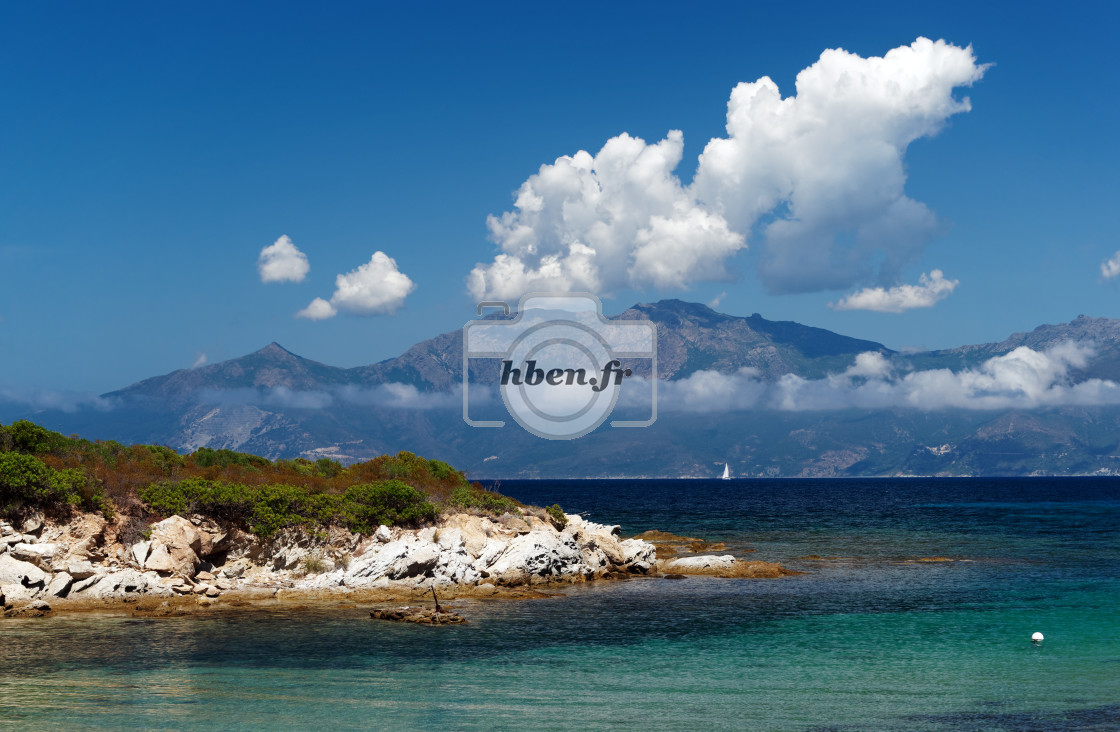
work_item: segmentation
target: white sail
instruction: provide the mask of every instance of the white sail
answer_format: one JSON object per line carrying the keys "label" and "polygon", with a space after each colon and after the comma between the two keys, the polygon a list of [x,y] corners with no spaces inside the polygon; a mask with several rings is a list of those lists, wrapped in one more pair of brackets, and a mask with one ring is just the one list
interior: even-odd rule
{"label": "white sail", "polygon": [[729,465],[725,463],[724,471],[722,477],[725,480],[729,480],[730,476]]}

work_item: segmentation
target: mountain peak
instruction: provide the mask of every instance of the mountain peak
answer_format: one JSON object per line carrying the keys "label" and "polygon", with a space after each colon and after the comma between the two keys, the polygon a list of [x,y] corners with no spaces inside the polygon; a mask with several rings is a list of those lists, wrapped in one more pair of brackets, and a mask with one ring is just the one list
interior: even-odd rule
{"label": "mountain peak", "polygon": [[285,356],[297,356],[276,342],[274,341],[255,352],[253,355],[272,356],[272,357]]}

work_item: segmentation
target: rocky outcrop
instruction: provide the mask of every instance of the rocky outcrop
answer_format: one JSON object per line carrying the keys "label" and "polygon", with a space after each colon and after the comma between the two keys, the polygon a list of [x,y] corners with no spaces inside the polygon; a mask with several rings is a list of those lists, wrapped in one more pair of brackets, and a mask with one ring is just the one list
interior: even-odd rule
{"label": "rocky outcrop", "polygon": [[113,523],[87,513],[62,526],[34,520],[17,528],[0,523],[0,588],[9,614],[38,600],[60,603],[129,601],[141,597],[193,597],[204,603],[237,590],[412,590],[433,587],[479,587],[484,594],[502,586],[582,581],[624,573],[643,574],[656,570],[655,547],[641,540],[621,540],[619,527],[590,523],[573,514],[562,531],[541,517],[530,514],[495,518],[465,514],[446,516],[437,525],[415,531],[381,526],[368,538],[338,528],[312,533],[288,528],[265,541],[237,527],[222,525],[201,517],[174,516],[151,525],[144,533],[123,518]]}

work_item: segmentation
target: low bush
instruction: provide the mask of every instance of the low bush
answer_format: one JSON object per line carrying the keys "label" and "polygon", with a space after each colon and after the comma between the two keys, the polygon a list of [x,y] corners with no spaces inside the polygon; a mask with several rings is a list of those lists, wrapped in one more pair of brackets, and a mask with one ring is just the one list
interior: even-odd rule
{"label": "low bush", "polygon": [[111,517],[111,504],[106,499],[100,485],[82,469],[72,468],[57,470],[47,465],[37,457],[19,452],[1,452],[0,457],[0,514],[13,519],[31,510],[40,510],[57,515],[64,515],[74,507],[90,511],[101,510]]}
{"label": "low bush", "polygon": [[486,491],[477,486],[465,485],[453,489],[442,505],[447,510],[459,509],[476,511],[494,515],[500,515],[504,513],[520,513],[519,504],[513,499],[499,494]]}
{"label": "low bush", "polygon": [[557,529],[561,530],[567,525],[568,520],[562,508],[557,504],[553,504],[545,509],[552,523]]}
{"label": "low bush", "polygon": [[438,515],[438,511],[425,494],[399,480],[389,480],[354,486],[348,489],[342,498],[341,513],[343,525],[350,530],[360,533],[369,533],[381,525],[406,525],[415,526],[434,521]]}
{"label": "low bush", "polygon": [[359,533],[370,533],[380,524],[417,526],[434,520],[439,512],[423,493],[400,481],[383,481],[349,487],[343,495],[311,492],[299,486],[276,484],[252,486],[193,478],[175,482],[160,482],[141,489],[140,496],[152,509],[164,516],[198,513],[216,520],[244,524],[253,533],[263,538],[271,537],[280,529],[298,526],[312,528],[338,525]]}

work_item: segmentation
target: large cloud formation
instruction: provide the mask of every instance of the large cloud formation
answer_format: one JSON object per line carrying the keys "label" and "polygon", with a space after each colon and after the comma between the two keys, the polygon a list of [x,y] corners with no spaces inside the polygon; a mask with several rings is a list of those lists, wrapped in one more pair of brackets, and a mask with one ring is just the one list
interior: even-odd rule
{"label": "large cloud formation", "polygon": [[748,409],[773,409],[783,411],[802,411],[848,409],[914,408],[928,411],[954,408],[975,410],[1020,409],[1074,405],[1095,406],[1120,403],[1120,384],[1109,380],[1090,379],[1076,383],[1070,381],[1070,370],[1084,367],[1093,354],[1093,348],[1084,344],[1065,343],[1040,352],[1023,346],[964,370],[932,369],[901,373],[879,352],[860,353],[850,368],[822,379],[807,379],[789,374],[772,383],[760,379],[757,371],[747,368],[729,375],[705,370],[681,380],[664,383],[659,388],[659,407],[671,411],[720,412]]}
{"label": "large cloud formation", "polygon": [[588,290],[602,293],[625,287],[682,290],[695,282],[728,279],[727,260],[755,237],[763,246],[758,272],[771,292],[804,292],[851,287],[872,280],[881,286],[895,283],[903,266],[914,260],[939,225],[929,208],[905,195],[904,153],[911,141],[936,134],[950,116],[971,109],[968,98],[956,99],[953,90],[980,80],[986,67],[977,64],[972,49],[919,37],[914,43],[868,59],[839,49],[825,51],[816,63],[798,73],[795,96],[783,98],[771,78],[736,85],[728,102],[727,137],[710,140],[700,156],[693,182],[686,187],[674,173],[683,155],[683,134],[675,130],[653,145],[624,133],[609,140],[595,156],[583,150],[543,166],[518,189],[513,210],[488,219],[489,234],[501,251],[490,264],[478,263],[468,277],[468,288],[475,298],[514,298],[530,290]]}
{"label": "large cloud formation", "polygon": [[339,274],[336,278],[336,289],[330,300],[316,298],[305,308],[298,312],[296,316],[314,320],[321,320],[333,317],[340,311],[361,315],[387,314],[396,311],[415,288],[413,281],[398,269],[396,261],[381,251],[376,251],[368,262],[345,274]]}

